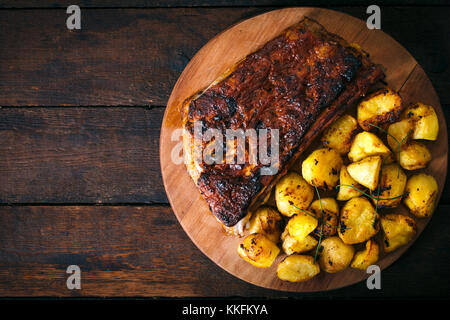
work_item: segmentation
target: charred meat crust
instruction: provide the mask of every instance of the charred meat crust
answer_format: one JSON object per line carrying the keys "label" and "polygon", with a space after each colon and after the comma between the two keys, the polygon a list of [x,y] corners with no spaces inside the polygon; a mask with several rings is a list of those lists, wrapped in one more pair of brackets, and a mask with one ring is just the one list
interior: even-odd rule
{"label": "charred meat crust", "polygon": [[321,25],[310,19],[306,18],[290,28],[239,63],[230,74],[208,88],[185,101],[182,110],[182,117],[184,128],[192,137],[194,121],[200,121],[203,130],[213,128],[225,131],[227,129],[257,129],[264,128],[279,129],[280,173],[276,176],[260,176],[261,163],[255,166],[243,165],[218,164],[208,165],[204,163],[197,164],[201,169],[195,182],[214,215],[226,226],[234,226],[254,206],[264,197],[278,179],[306,148],[316,136],[351,104],[366,93],[372,84],[384,77],[381,68],[371,62],[365,54],[349,46],[344,40],[333,34],[328,33]]}

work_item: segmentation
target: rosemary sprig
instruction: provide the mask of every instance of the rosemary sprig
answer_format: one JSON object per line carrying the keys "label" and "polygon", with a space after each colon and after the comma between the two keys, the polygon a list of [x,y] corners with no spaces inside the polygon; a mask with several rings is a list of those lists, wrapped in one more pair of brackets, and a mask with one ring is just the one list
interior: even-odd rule
{"label": "rosemary sprig", "polygon": [[376,128],[381,131],[385,132],[386,134],[390,136],[398,143],[400,142],[392,135],[386,130],[378,126],[371,123],[367,123],[370,125]]}
{"label": "rosemary sprig", "polygon": [[292,204],[291,204],[293,207],[299,210],[307,215],[312,217],[318,220],[320,224],[321,223],[324,223],[332,227],[333,227],[337,228],[338,226],[331,224],[325,221],[324,221],[316,216],[296,206]]}
{"label": "rosemary sprig", "polygon": [[[374,200],[377,200],[377,198],[371,195],[366,193],[363,191],[359,189],[354,186],[345,184],[339,184],[335,187],[337,188],[341,186],[350,187],[358,191],[364,195]],[[385,201],[392,200],[403,197],[403,196],[407,195],[407,192],[405,192],[405,193],[399,196],[394,197],[390,198],[379,198],[379,194],[378,196],[378,200],[383,200]]]}
{"label": "rosemary sprig", "polygon": [[314,258],[314,264],[316,263],[319,250],[319,248],[320,248],[323,236],[323,227],[324,217],[324,213],[321,200],[320,194],[316,185],[313,182],[313,185],[316,191],[320,205],[321,209],[321,224],[319,238],[315,253]]}
{"label": "rosemary sprig", "polygon": [[396,149],[398,166],[398,175],[399,177],[400,165],[400,154],[401,150],[400,148],[403,143],[407,137],[408,137],[411,132],[411,131],[408,132],[404,138],[400,141],[386,130],[378,126],[371,123],[367,123],[370,125],[385,133],[394,139],[397,143]]}
{"label": "rosemary sprig", "polygon": [[317,194],[321,210],[321,216],[322,217],[318,218],[310,213],[292,204],[291,205],[302,212],[318,220],[320,224],[320,229],[319,238],[314,257],[314,263],[316,263],[323,236],[323,224],[327,224],[332,227],[338,228],[339,227],[332,224],[327,223],[324,219],[324,212],[323,208],[319,191],[316,185],[314,183],[313,185]]}

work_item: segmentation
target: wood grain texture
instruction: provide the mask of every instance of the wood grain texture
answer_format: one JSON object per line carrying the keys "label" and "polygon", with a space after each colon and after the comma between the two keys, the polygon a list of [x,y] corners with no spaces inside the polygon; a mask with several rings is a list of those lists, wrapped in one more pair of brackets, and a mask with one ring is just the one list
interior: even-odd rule
{"label": "wood grain texture", "polygon": [[[432,220],[417,242],[394,264],[382,272],[382,290],[368,290],[364,281],[350,287],[329,292],[309,293],[291,293],[265,289],[249,284],[234,277],[217,266],[197,249],[182,230],[170,208],[166,206],[136,207],[123,206],[113,207],[71,206],[14,207],[2,206],[0,212],[0,296],[90,296],[199,297],[228,297],[233,296],[266,298],[271,297],[324,298],[332,296],[336,298],[350,298],[441,297],[450,294],[450,283],[446,281],[447,271],[446,265],[450,258],[449,251],[443,249],[450,240],[446,227],[450,224],[449,206],[445,206],[436,211]],[[66,269],[72,263],[81,267],[81,290],[68,290],[66,286]]]}
{"label": "wood grain texture", "polygon": [[145,108],[87,108],[0,108],[0,203],[90,203],[95,204],[118,203],[166,203],[167,199],[162,184],[159,166],[158,151],[158,141],[162,116],[162,111]]}
{"label": "wood grain texture", "polygon": [[[87,0],[80,0],[76,3],[82,8],[121,8],[140,7],[145,8],[164,7],[168,8],[177,7],[214,7],[218,6],[223,7],[260,6],[331,6],[335,5],[360,6],[367,6],[367,0],[346,0],[345,2],[341,0],[247,0],[149,0],[134,0],[130,1],[112,0],[99,0],[95,1]],[[56,1],[52,0],[3,0],[0,4],[0,8],[65,8],[74,3],[70,0],[60,0]],[[383,6],[429,5],[438,6],[443,6],[448,5],[448,0],[379,0],[376,5]]]}
{"label": "wood grain texture", "polygon": [[[329,31],[338,34],[350,43],[355,42],[370,54],[372,61],[383,64],[386,70],[385,80],[392,89],[400,92],[406,104],[419,100],[434,106],[439,117],[440,133],[437,141],[432,144],[427,144],[433,157],[432,164],[425,170],[436,178],[441,194],[445,182],[447,166],[448,146],[447,126],[438,98],[426,75],[416,61],[401,45],[381,31],[368,30],[364,22],[335,11],[312,8],[293,8],[273,11],[242,22],[226,30],[206,44],[190,62],[175,85],[167,106],[163,121],[161,133],[161,166],[164,183],[170,203],[183,228],[199,249],[220,266],[232,274],[246,281],[263,287],[291,291],[318,291],[334,289],[349,285],[364,279],[366,273],[349,268],[336,275],[321,273],[310,281],[299,283],[283,282],[276,277],[276,268],[284,255],[279,256],[271,267],[266,269],[259,269],[252,266],[239,257],[235,252],[241,239],[227,236],[210,212],[208,206],[201,197],[183,164],[175,164],[171,157],[176,143],[170,140],[173,131],[181,127],[180,112],[181,102],[194,93],[206,87],[235,63],[254,51],[305,16],[315,19]],[[396,260],[410,246],[408,245],[390,254],[381,256],[377,264],[383,269]],[[417,221],[418,233],[414,240],[421,234],[429,219]],[[407,207],[402,206],[390,211],[408,215]]]}
{"label": "wood grain texture", "polygon": [[[164,105],[178,76],[197,50],[216,34],[237,21],[272,9],[268,7],[252,8],[236,8],[144,9],[83,10],[83,33],[69,32],[65,29],[66,10],[0,10],[0,105],[43,106],[39,110],[0,108],[0,197],[8,203],[58,203],[64,206],[22,207],[0,206],[0,296],[172,296],[183,296],[334,298],[441,298],[450,296],[447,268],[450,258],[448,249],[449,235],[445,227],[450,224],[449,207],[441,205],[420,237],[397,261],[382,272],[382,290],[367,290],[364,282],[330,292],[306,293],[290,293],[260,288],[240,280],[224,271],[199,251],[182,230],[170,208],[157,206],[146,207],[68,206],[67,200],[88,204],[121,202],[133,204],[140,203],[167,202],[159,172],[158,151],[159,126],[165,109],[115,108],[113,112],[105,112],[105,107],[91,113],[89,108],[49,108],[45,106]],[[449,7],[391,8],[382,6],[382,28],[404,46],[424,68],[438,92],[446,117],[450,120],[449,62],[450,50],[446,35],[450,32]],[[81,7],[121,7],[188,6],[195,2],[138,0],[132,1],[81,1]],[[68,291],[65,286],[67,265],[82,263],[83,287],[81,291]],[[0,2],[0,7],[66,7],[66,1],[5,1]],[[196,5],[214,5],[265,6],[278,5],[285,1],[208,1],[198,0]],[[365,20],[365,2],[363,7],[339,7],[340,10]],[[450,178],[439,203],[450,204]],[[323,4],[341,5],[340,1],[330,0]],[[115,169],[113,163],[118,163],[121,170]],[[144,173],[138,174],[138,163]],[[440,1],[426,1],[429,5]]]}
{"label": "wood grain texture", "polygon": [[[93,9],[83,10],[81,31],[68,31],[65,26],[67,15],[64,10],[0,10],[0,42],[2,46],[0,53],[0,105],[23,106],[136,105],[166,105],[171,90],[181,72],[195,53],[211,38],[234,23],[270,10],[265,7],[245,8],[209,8],[139,9]],[[450,31],[448,20],[450,8],[413,7],[401,8],[385,7],[383,11],[382,30],[400,40],[402,45],[413,54],[431,78],[443,104],[450,104],[450,65],[447,60],[450,55],[450,44],[445,37]],[[366,7],[339,7],[338,10],[366,20]],[[411,23],[411,21],[420,21],[427,16],[427,23]]]}

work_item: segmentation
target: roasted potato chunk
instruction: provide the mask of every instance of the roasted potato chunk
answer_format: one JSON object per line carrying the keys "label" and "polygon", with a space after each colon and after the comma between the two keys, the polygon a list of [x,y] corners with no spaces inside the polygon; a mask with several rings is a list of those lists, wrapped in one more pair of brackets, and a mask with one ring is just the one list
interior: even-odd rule
{"label": "roasted potato chunk", "polygon": [[401,116],[402,119],[408,119],[412,120],[414,124],[413,129],[412,138],[415,139],[436,140],[439,132],[439,127],[438,118],[434,109],[432,106],[426,105],[420,102],[419,102],[410,106],[404,110]]}
{"label": "roasted potato chunk", "polygon": [[419,142],[415,141],[411,141],[406,144],[402,144],[400,148],[399,162],[402,168],[409,170],[416,170],[421,168],[425,168],[431,160],[431,154],[428,149],[425,145]]}
{"label": "roasted potato chunk", "polygon": [[398,155],[391,152],[386,156],[382,157],[382,164],[386,165],[389,164],[396,163],[398,160]]}
{"label": "roasted potato chunk", "polygon": [[336,186],[339,179],[339,172],[342,165],[343,161],[340,155],[336,150],[329,148],[323,148],[313,151],[302,163],[302,175],[309,184],[314,185],[319,188],[330,190]]}
{"label": "roasted potato chunk", "polygon": [[322,231],[322,237],[328,237],[334,235],[336,232],[338,222],[339,210],[337,201],[333,198],[321,198],[321,200],[316,200],[310,205],[309,211],[315,214],[318,219],[322,219],[322,208],[323,210],[323,227],[320,223],[313,232],[315,234],[319,237]]}
{"label": "roasted potato chunk", "polygon": [[279,180],[275,187],[275,198],[277,207],[280,213],[289,217],[299,212],[297,208],[304,209],[308,208],[314,197],[314,189],[305,180],[302,176],[295,172],[291,171]]}
{"label": "roasted potato chunk", "polygon": [[378,155],[384,158],[388,156],[391,152],[387,146],[385,146],[381,139],[374,134],[369,132],[362,132],[357,134],[352,144],[348,157],[351,162],[356,162],[370,156],[374,156]]}
{"label": "roasted potato chunk", "polygon": [[257,267],[262,268],[266,268],[270,267],[275,259],[279,255],[280,250],[276,244],[268,239],[265,235],[256,233],[248,235],[239,245],[238,248],[238,254],[246,261]]}
{"label": "roasted potato chunk", "polygon": [[381,225],[384,232],[384,238],[383,243],[385,252],[391,252],[399,247],[404,245],[411,241],[415,235],[417,230],[415,221],[410,217],[398,214],[385,214],[381,219]]}
{"label": "roasted potato chunk", "polygon": [[281,280],[293,282],[300,282],[308,280],[312,278],[320,272],[320,268],[318,263],[314,262],[314,258],[310,256],[300,255],[294,254],[289,256],[288,256],[278,265],[277,270],[277,275]]}
{"label": "roasted potato chunk", "polygon": [[387,136],[387,141],[392,150],[397,153],[400,145],[406,144],[412,135],[413,131],[413,122],[409,119],[405,119],[398,122],[392,123],[388,128],[387,132],[389,133]]}
{"label": "roasted potato chunk", "polygon": [[412,214],[419,218],[431,216],[435,205],[436,198],[438,193],[438,186],[436,180],[430,175],[425,174],[421,173],[416,175],[411,176],[407,181],[405,190],[407,194],[404,198],[404,203],[409,209]]}
{"label": "roasted potato chunk", "polygon": [[325,271],[329,273],[335,273],[340,271],[348,267],[353,259],[354,253],[354,248],[350,245],[345,244],[339,237],[334,236],[325,239],[321,243],[319,250],[320,254],[319,261],[320,268]]}
{"label": "roasted potato chunk", "polygon": [[324,132],[322,136],[321,140],[324,146],[334,149],[341,154],[347,154],[350,150],[351,144],[354,137],[358,129],[358,125],[356,119],[350,115],[343,115],[329,126]]}
{"label": "roasted potato chunk", "polygon": [[310,233],[314,231],[318,224],[318,220],[317,220],[312,213],[308,214],[300,213],[293,216],[288,222],[286,227],[290,236],[294,237],[297,241],[303,241]]}
{"label": "roasted potato chunk", "polygon": [[380,169],[381,169],[382,160],[380,156],[372,156],[363,159],[360,161],[352,163],[347,166],[347,170],[350,176],[358,183],[370,189],[371,190],[375,190],[378,184],[379,178]]}
{"label": "roasted potato chunk", "polygon": [[317,246],[318,242],[315,238],[309,235],[305,237],[302,241],[298,241],[295,237],[290,236],[288,232],[283,232],[284,236],[281,238],[283,239],[282,246],[284,252],[288,255],[290,255],[296,253],[303,253],[311,250]]}
{"label": "roasted potato chunk", "polygon": [[365,250],[360,251],[355,253],[353,260],[350,267],[358,269],[365,270],[371,265],[372,265],[378,261],[379,257],[379,245],[373,240],[368,240],[365,246]]}
{"label": "roasted potato chunk", "polygon": [[351,199],[351,198],[360,196],[361,194],[359,191],[351,187],[343,186],[341,185],[348,185],[353,186],[360,190],[361,190],[365,187],[362,186],[353,179],[348,172],[347,168],[344,164],[341,168],[340,174],[339,189],[337,196],[337,200],[341,201],[345,201]]}
{"label": "roasted potato chunk", "polygon": [[[407,179],[406,174],[399,168],[397,164],[391,164],[382,166],[381,171],[381,175],[379,184],[376,190],[372,193],[375,197],[379,196],[380,199],[377,200],[373,199],[374,205],[380,208],[393,208],[398,206],[401,202],[401,197],[404,193]],[[382,200],[384,199],[392,199],[390,200]]]}
{"label": "roasted potato chunk", "polygon": [[345,244],[354,244],[363,242],[374,236],[379,230],[379,215],[375,210],[371,204],[370,201],[363,197],[351,198],[341,209],[341,214],[338,232],[339,236]]}
{"label": "roasted potato chunk", "polygon": [[264,234],[267,238],[275,243],[279,242],[282,229],[283,220],[281,216],[278,211],[273,208],[266,206],[260,206],[257,210],[252,216],[249,221],[249,233],[257,233]]}
{"label": "roasted potato chunk", "polygon": [[402,109],[402,98],[395,92],[388,88],[384,88],[367,96],[364,100],[360,102],[357,108],[357,119],[359,124],[364,130],[369,131],[374,130],[374,127],[368,123],[379,126],[396,121],[399,116]]}

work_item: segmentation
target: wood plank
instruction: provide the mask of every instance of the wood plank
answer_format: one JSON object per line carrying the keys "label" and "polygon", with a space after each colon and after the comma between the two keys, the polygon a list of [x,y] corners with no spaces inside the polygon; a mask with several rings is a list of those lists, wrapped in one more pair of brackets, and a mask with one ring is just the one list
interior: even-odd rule
{"label": "wood plank", "polygon": [[167,202],[161,178],[158,151],[160,126],[164,109],[132,108],[78,108],[0,108],[0,203],[154,203]]}
{"label": "wood plank", "polygon": [[73,105],[164,105],[175,81],[195,52],[210,38],[227,26],[249,15],[257,14],[265,9],[224,9],[220,10],[196,9],[188,9],[118,10],[89,10],[82,13],[82,29],[78,31],[68,31],[65,25],[67,15],[64,10],[0,10],[0,41],[2,48],[0,55],[0,105],[22,106],[27,105]]}
{"label": "wood plank", "polygon": [[[382,272],[382,290],[368,290],[364,281],[346,288],[323,293],[291,293],[260,288],[241,281],[221,269],[201,253],[183,232],[170,208],[165,206],[133,207],[126,206],[110,207],[77,206],[71,207],[15,207],[2,206],[0,210],[0,296],[144,296],[185,297],[204,296],[219,297],[232,296],[255,297],[347,298],[356,297],[360,298],[431,297],[440,297],[449,292],[450,284],[446,279],[447,271],[445,267],[450,261],[450,254],[447,248],[450,236],[445,227],[450,224],[449,206],[441,206],[435,213],[431,221],[421,236],[407,252],[390,267]],[[81,290],[67,290],[66,285],[66,269],[71,263],[81,267]]]}
{"label": "wood plank", "polygon": [[[212,8],[134,9],[94,9],[84,10],[82,16],[82,30],[68,31],[65,26],[67,15],[64,10],[0,10],[0,42],[2,46],[0,53],[0,105],[22,106],[97,105],[165,105],[176,80],[193,55],[212,37],[238,21],[271,10],[267,7],[249,8]],[[430,77],[443,104],[450,104],[450,92],[448,88],[450,77],[448,58],[450,54],[450,44],[445,38],[450,32],[450,25],[447,21],[450,8],[395,8],[387,7],[383,9],[382,30],[395,37],[418,60]],[[336,9],[366,20],[365,7],[340,7]],[[411,21],[421,21],[425,15],[428,23],[411,23]]]}
{"label": "wood plank", "polygon": [[[80,0],[76,3],[83,8],[120,8],[141,7],[145,8],[162,7],[172,8],[175,7],[213,7],[217,6],[226,7],[259,6],[335,6],[339,5],[354,6],[367,6],[367,0],[348,0],[344,1],[340,0],[254,0],[247,0],[243,1],[239,0],[134,0],[125,2],[120,0],[102,0],[98,1]],[[56,8],[67,7],[74,2],[70,0],[60,0],[56,1],[50,0],[5,0],[0,3],[0,8]],[[380,0],[376,2],[380,6],[425,5],[442,6],[449,5],[446,0]]]}

